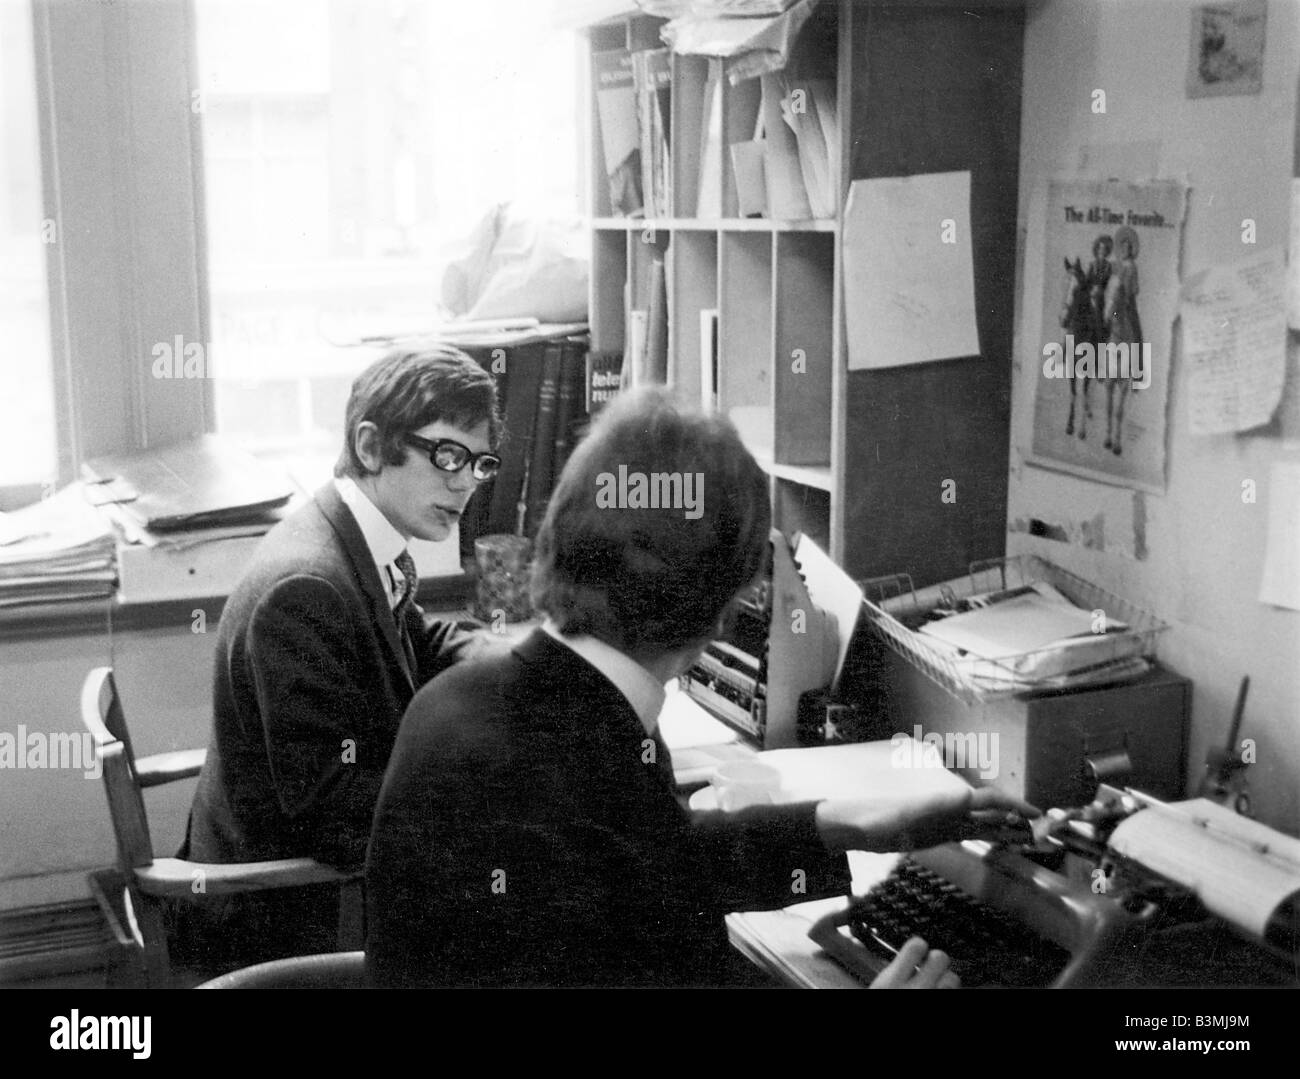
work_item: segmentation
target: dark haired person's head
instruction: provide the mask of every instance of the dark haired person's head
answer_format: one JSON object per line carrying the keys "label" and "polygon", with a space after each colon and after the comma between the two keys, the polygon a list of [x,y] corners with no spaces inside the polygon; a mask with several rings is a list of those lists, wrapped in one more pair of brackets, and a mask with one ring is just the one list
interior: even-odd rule
{"label": "dark haired person's head", "polygon": [[738,591],[753,582],[764,564],[771,531],[767,479],[726,418],[679,409],[664,390],[644,390],[622,395],[604,409],[561,473],[537,539],[532,589],[534,602],[566,633],[590,634],[627,653],[676,652],[716,636],[718,623]]}
{"label": "dark haired person's head", "polygon": [[417,351],[396,350],[368,366],[354,380],[346,407],[343,449],[334,470],[337,476],[349,475],[356,479],[373,471],[358,455],[356,435],[361,424],[368,422],[376,427],[383,464],[401,465],[409,451],[403,436],[436,421],[443,421],[463,430],[487,423],[489,440],[494,447],[501,431],[494,380],[479,364],[460,350],[449,346],[435,346]]}
{"label": "dark haired person's head", "polygon": [[470,357],[450,346],[435,346],[417,351],[396,350],[370,365],[353,382],[345,413],[344,444],[334,474],[351,477],[400,533],[404,536],[438,541],[447,537],[480,479],[492,472],[500,427],[494,379]]}

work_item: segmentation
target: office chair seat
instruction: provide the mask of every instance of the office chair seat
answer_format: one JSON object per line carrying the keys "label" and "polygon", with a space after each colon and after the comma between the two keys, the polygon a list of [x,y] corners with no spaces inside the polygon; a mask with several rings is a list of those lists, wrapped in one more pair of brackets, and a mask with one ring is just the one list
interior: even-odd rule
{"label": "office chair seat", "polygon": [[197,985],[197,989],[343,988],[366,988],[363,951],[349,951],[287,958],[258,964],[228,973]]}

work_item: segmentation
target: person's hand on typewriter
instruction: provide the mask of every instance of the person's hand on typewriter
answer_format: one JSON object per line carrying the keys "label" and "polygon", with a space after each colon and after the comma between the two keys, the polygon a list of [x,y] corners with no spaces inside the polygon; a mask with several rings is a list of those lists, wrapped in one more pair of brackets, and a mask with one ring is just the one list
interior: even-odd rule
{"label": "person's hand on typewriter", "polygon": [[946,953],[938,950],[930,950],[924,940],[915,936],[908,939],[891,963],[874,978],[870,987],[874,989],[951,989],[960,988],[960,979],[950,968],[950,960]]}
{"label": "person's hand on typewriter", "polygon": [[817,827],[824,842],[834,850],[900,851],[923,849],[954,841],[976,838],[1005,841],[1010,835],[1025,836],[1029,831],[1027,821],[1042,815],[1035,807],[991,787],[918,795],[914,799],[886,798],[838,799],[819,802],[816,812]]}
{"label": "person's hand on typewriter", "polygon": [[966,805],[956,804],[950,806],[928,807],[914,824],[905,829],[903,836],[905,843],[901,850],[926,849],[943,843],[971,839],[981,839],[1002,843],[1017,843],[1033,841],[1030,821],[1043,815],[1036,807],[991,787],[971,788]]}

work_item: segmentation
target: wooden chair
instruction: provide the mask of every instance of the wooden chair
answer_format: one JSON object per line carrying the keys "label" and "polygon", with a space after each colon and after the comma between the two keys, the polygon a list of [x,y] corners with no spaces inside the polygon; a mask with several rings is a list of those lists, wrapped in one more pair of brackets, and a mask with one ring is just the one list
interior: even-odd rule
{"label": "wooden chair", "polygon": [[[202,901],[203,896],[223,896],[260,890],[335,883],[341,887],[339,932],[340,948],[359,947],[364,939],[361,872],[345,873],[307,858],[232,864],[211,864],[154,856],[142,791],[147,788],[199,775],[207,751],[191,750],[135,758],[110,666],[90,670],[83,686],[81,700],[82,723],[96,742],[117,848],[117,872],[91,873],[91,887],[104,913],[146,987],[167,987],[171,976],[162,904],[167,900]],[[195,881],[203,880],[203,893],[194,894]]]}
{"label": "wooden chair", "polygon": [[254,965],[222,975],[198,985],[195,989],[361,988],[367,987],[363,951],[349,951],[287,958]]}

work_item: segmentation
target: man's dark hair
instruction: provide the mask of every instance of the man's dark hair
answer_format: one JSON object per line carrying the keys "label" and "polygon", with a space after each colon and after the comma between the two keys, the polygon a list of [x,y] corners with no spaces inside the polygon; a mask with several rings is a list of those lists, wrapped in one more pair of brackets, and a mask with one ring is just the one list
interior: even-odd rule
{"label": "man's dark hair", "polygon": [[[563,469],[537,537],[532,589],[534,604],[552,617],[563,633],[589,634],[625,651],[648,647],[674,650],[708,637],[737,591],[754,580],[764,564],[771,530],[767,478],[724,417],[680,410],[663,390],[644,390],[619,396],[605,408]],[[698,517],[688,517],[681,505],[643,508],[610,505],[610,492],[623,466],[626,474],[691,476],[697,478]]]}
{"label": "man's dark hair", "polygon": [[362,422],[373,422],[378,429],[383,463],[401,465],[408,451],[402,437],[430,423],[445,422],[466,430],[487,421],[491,446],[496,447],[502,423],[497,408],[496,388],[494,378],[467,354],[451,346],[437,345],[416,350],[396,350],[373,363],[354,379],[346,408],[343,449],[334,469],[335,476],[364,476],[368,470],[355,451],[355,433]]}

